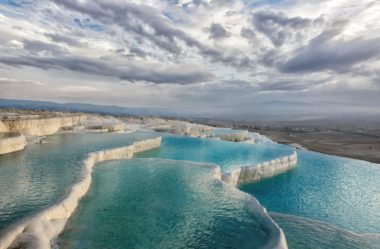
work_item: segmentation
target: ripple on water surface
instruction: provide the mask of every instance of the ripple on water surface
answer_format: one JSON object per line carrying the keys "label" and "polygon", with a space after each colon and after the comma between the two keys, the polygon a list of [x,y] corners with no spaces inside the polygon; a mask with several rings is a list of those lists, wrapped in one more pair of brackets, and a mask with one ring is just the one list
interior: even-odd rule
{"label": "ripple on water surface", "polygon": [[161,147],[153,151],[149,151],[136,155],[138,157],[154,157],[178,160],[185,160],[197,162],[212,163],[220,165],[222,171],[227,171],[236,166],[254,165],[261,162],[270,160],[289,155],[294,151],[293,147],[276,144],[266,144],[258,145],[221,141],[210,139],[204,139],[178,136],[168,135],[164,135],[162,142]]}
{"label": "ripple on water surface", "polygon": [[78,178],[82,169],[82,161],[86,156],[90,152],[111,148],[130,145],[133,141],[158,136],[151,133],[135,132],[131,133],[94,133],[62,134],[49,136],[44,139],[45,143],[41,144],[31,144],[23,151],[13,153],[4,155],[0,155],[0,231],[8,225],[48,206],[60,199]]}
{"label": "ripple on water surface", "polygon": [[283,230],[286,235],[287,242],[290,249],[365,249],[380,249],[380,234],[359,234],[344,230],[330,224],[311,220],[289,215],[285,215],[277,213],[269,213],[275,221]]}
{"label": "ripple on water surface", "polygon": [[260,207],[252,197],[226,185],[212,177],[213,171],[210,167],[201,167],[192,163],[168,160],[146,159],[133,159],[129,160],[102,163],[96,166],[93,173],[93,183],[91,191],[82,201],[77,212],[69,222],[66,230],[57,241],[60,248],[196,248],[258,248],[269,241],[268,219],[259,212]]}
{"label": "ripple on water surface", "polygon": [[298,151],[298,166],[293,170],[273,178],[262,181],[258,183],[242,185],[240,189],[253,195],[270,211],[295,215],[309,218],[334,224],[339,227],[360,233],[380,233],[380,165],[369,163],[368,162],[305,151]]}

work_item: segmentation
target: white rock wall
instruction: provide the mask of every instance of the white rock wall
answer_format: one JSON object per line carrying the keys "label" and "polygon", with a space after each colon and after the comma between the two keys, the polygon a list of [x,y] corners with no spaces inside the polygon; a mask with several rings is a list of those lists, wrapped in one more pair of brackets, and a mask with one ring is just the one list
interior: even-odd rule
{"label": "white rock wall", "polygon": [[106,124],[92,125],[85,127],[89,130],[103,132],[120,132],[125,130],[125,125],[121,123],[117,124]]}
{"label": "white rock wall", "polygon": [[27,142],[24,136],[20,134],[21,135],[17,135],[5,138],[1,138],[0,141],[0,155],[18,151],[23,150],[25,147]]}
{"label": "white rock wall", "polygon": [[249,140],[251,139],[251,136],[249,132],[245,130],[240,132],[235,132],[220,134],[212,134],[207,137],[216,137],[221,139],[222,140],[228,141],[239,142]]}
{"label": "white rock wall", "polygon": [[0,119],[0,132],[8,132],[8,129]]}
{"label": "white rock wall", "polygon": [[250,166],[246,166],[238,167],[229,172],[222,175],[222,180],[231,185],[235,186],[238,184],[250,182],[255,182],[265,178],[271,177],[280,174],[289,170],[295,167],[297,163],[297,154],[295,151],[292,155],[273,160]]}
{"label": "white rock wall", "polygon": [[82,123],[86,119],[86,115],[74,115],[70,116],[56,117],[48,118],[26,119],[18,119],[2,120],[2,125],[0,125],[0,130],[5,128],[4,132],[17,132],[21,133],[25,135],[34,135],[39,136],[50,135],[55,133],[62,127],[66,127],[76,125]]}

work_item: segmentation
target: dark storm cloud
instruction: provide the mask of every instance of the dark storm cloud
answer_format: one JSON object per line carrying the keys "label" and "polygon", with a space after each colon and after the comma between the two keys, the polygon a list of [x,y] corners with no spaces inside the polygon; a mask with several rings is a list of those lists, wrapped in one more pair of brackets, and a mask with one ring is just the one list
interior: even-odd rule
{"label": "dark storm cloud", "polygon": [[211,0],[210,3],[210,5],[219,6],[230,6],[234,4],[235,3],[237,2],[234,0]]}
{"label": "dark storm cloud", "polygon": [[227,32],[227,31],[221,24],[217,23],[213,23],[209,26],[211,27],[208,29],[210,33],[210,37],[213,39],[218,39],[225,38],[231,35]]}
{"label": "dark storm cloud", "polygon": [[208,48],[203,51],[203,54],[211,58],[211,62],[220,62],[224,64],[232,66],[236,68],[250,68],[254,65],[255,61],[247,56],[245,55],[237,55],[239,54],[232,55],[228,55],[224,54],[220,51],[214,48]]}
{"label": "dark storm cloud", "polygon": [[133,56],[137,56],[143,58],[147,58],[149,55],[150,54],[141,49],[137,47],[131,47],[133,48],[129,48],[129,54]]}
{"label": "dark storm cloud", "polygon": [[306,28],[311,22],[311,20],[306,18],[296,17],[288,18],[284,13],[265,10],[253,14],[253,23],[257,31],[261,32],[269,38],[276,47],[283,45],[286,41],[294,35],[294,33],[301,29]]}
{"label": "dark storm cloud", "polygon": [[114,50],[115,53],[126,57],[129,58],[134,58],[138,57],[140,58],[147,59],[149,55],[150,57],[151,55],[151,53],[149,53],[140,48],[136,47],[131,47],[127,49],[122,48]]}
{"label": "dark storm cloud", "polygon": [[31,40],[23,40],[23,44],[24,50],[25,50],[32,54],[37,54],[42,52],[43,53],[53,55],[60,55],[66,53],[66,50],[59,46],[55,44],[47,43],[39,41]]}
{"label": "dark storm cloud", "polygon": [[50,38],[53,41],[59,43],[63,43],[70,46],[79,47],[84,47],[84,44],[80,42],[76,39],[72,38],[72,37],[59,34],[46,34],[46,36]]}
{"label": "dark storm cloud", "polygon": [[211,73],[190,68],[169,68],[158,69],[152,66],[147,66],[141,67],[134,65],[117,66],[98,60],[94,60],[89,58],[68,56],[52,57],[25,56],[13,57],[8,57],[4,56],[0,58],[0,63],[13,67],[28,66],[47,70],[48,69],[65,69],[83,73],[100,75],[104,76],[117,77],[123,80],[133,81],[145,81],[160,84],[164,83],[183,84],[190,84],[212,80],[214,77]]}
{"label": "dark storm cloud", "polygon": [[[61,1],[56,1],[56,3],[65,7],[88,15],[92,18],[104,23],[110,24],[114,23],[124,28],[125,30],[147,38],[158,46],[172,53],[176,54],[180,53],[180,48],[176,43],[175,38],[183,41],[187,44],[193,46],[199,46],[198,42],[192,38],[188,36],[182,31],[173,27],[168,19],[163,16],[155,9],[149,6],[125,2],[118,4],[114,2],[98,1],[81,2],[70,0],[65,0]],[[149,29],[145,26],[149,26]]]}
{"label": "dark storm cloud", "polygon": [[333,40],[334,37],[339,34],[339,30],[328,30],[311,40],[307,46],[297,49],[292,57],[284,62],[282,62],[277,65],[282,72],[289,73],[298,73],[313,72],[327,70],[331,70],[339,72],[343,72],[351,69],[355,65],[364,61],[375,58],[378,58],[380,54],[380,38],[368,39],[364,39],[360,38],[348,41]]}
{"label": "dark storm cloud", "polygon": [[240,35],[245,38],[251,40],[255,38],[256,37],[255,33],[252,29],[244,27],[241,30],[241,31]]}
{"label": "dark storm cloud", "polygon": [[259,61],[266,66],[271,67],[273,67],[276,62],[279,58],[278,57],[278,52],[276,50],[272,49],[271,49],[262,54],[262,55]]}
{"label": "dark storm cloud", "polygon": [[260,91],[297,91],[309,89],[318,85],[322,84],[326,82],[326,80],[305,80],[293,78],[294,79],[287,79],[281,80],[281,79],[274,81],[270,81],[264,82],[259,84],[258,89]]}
{"label": "dark storm cloud", "polygon": [[206,2],[202,0],[195,0],[189,1],[185,3],[180,2],[182,1],[176,0],[167,0],[165,1],[171,4],[178,5],[179,5],[183,7],[183,8],[187,8],[195,6],[199,6],[203,5],[206,6],[208,5],[207,2]]}

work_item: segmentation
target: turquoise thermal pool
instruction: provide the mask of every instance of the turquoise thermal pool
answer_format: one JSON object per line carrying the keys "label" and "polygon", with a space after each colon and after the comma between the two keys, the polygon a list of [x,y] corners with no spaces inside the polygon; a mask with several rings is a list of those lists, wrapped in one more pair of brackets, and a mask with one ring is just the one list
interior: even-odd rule
{"label": "turquoise thermal pool", "polygon": [[295,169],[275,177],[267,179],[257,183],[243,184],[240,189],[253,195],[266,207],[270,214],[274,220],[283,230],[286,236],[289,248],[296,249],[327,249],[331,248],[342,249],[380,249],[380,181],[380,166],[369,162],[333,156],[307,151],[298,151],[298,163]]}
{"label": "turquoise thermal pool", "polygon": [[269,213],[274,220],[281,228],[284,231],[289,249],[365,249],[380,249],[380,233],[366,233],[360,234],[337,227],[328,223],[307,219],[297,216],[288,215],[277,213]]}
{"label": "turquoise thermal pool", "polygon": [[83,161],[90,152],[130,145],[136,141],[163,135],[161,147],[136,154],[134,159],[99,163],[94,167],[92,187],[86,196],[82,199],[75,214],[71,217],[64,232],[54,241],[59,248],[251,248],[272,247],[281,236],[277,227],[263,211],[255,198],[266,208],[273,219],[284,231],[290,249],[323,249],[327,248],[380,249],[380,165],[362,161],[326,155],[307,151],[298,151],[298,163],[296,168],[275,177],[239,186],[241,191],[228,186],[214,177],[215,165],[219,165],[222,172],[227,172],[238,166],[252,165],[292,154],[294,150],[291,146],[268,143],[264,138],[262,144],[248,144],[179,136],[149,132],[133,132],[129,133],[90,133],[62,134],[45,137],[44,143],[28,145],[25,150],[0,156],[0,231],[12,224],[60,201],[78,180],[83,169]]}
{"label": "turquoise thermal pool", "polygon": [[215,170],[213,165],[201,165],[187,162],[156,159],[134,159],[97,164],[93,173],[93,186],[88,195],[84,198],[78,211],[68,225],[66,230],[58,240],[59,248],[190,248],[261,248],[274,246],[278,235],[273,229],[273,225],[262,211],[260,206],[254,198],[225,184],[213,177]]}
{"label": "turquoise thermal pool", "polygon": [[108,148],[112,148],[129,145],[134,141],[157,136],[151,133],[139,132],[118,134],[106,133],[90,133],[62,134],[45,137],[43,144],[32,144],[28,146],[22,151],[0,156],[0,230],[11,224],[40,210],[45,207],[50,206],[64,196],[79,176],[83,166],[82,161],[87,155],[87,153]]}
{"label": "turquoise thermal pool", "polygon": [[230,134],[239,133],[243,131],[244,130],[239,130],[228,128],[215,128],[211,131],[206,131],[201,133],[205,135],[213,135]]}
{"label": "turquoise thermal pool", "polygon": [[276,144],[268,144],[256,145],[215,140],[211,139],[204,139],[187,137],[170,135],[164,135],[161,146],[157,150],[147,151],[136,155],[136,157],[153,157],[178,160],[186,160],[195,162],[210,163],[218,164],[221,168],[222,172],[226,172],[237,166],[243,166],[254,165],[266,161],[289,155],[294,151],[293,147]]}
{"label": "turquoise thermal pool", "polygon": [[363,161],[333,156],[307,151],[298,151],[298,160],[297,167],[293,170],[272,178],[264,180],[258,183],[246,184],[240,187],[240,189],[253,195],[271,212],[275,212],[300,216],[309,218],[334,224],[342,228],[361,233],[380,233],[380,166],[376,164]]}

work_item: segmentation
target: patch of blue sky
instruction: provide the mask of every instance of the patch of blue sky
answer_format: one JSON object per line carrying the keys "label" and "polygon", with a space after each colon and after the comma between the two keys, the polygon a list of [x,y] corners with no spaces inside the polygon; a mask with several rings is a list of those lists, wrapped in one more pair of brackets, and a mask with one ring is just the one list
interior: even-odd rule
{"label": "patch of blue sky", "polygon": [[164,11],[162,14],[169,19],[170,19],[170,21],[176,24],[184,24],[188,22],[180,16],[176,16],[176,15],[170,12]]}
{"label": "patch of blue sky", "polygon": [[0,0],[0,13],[3,15],[17,19],[21,19],[24,20],[30,18],[30,13],[27,11],[25,11],[26,7],[30,7],[33,3],[30,1],[4,0]]}
{"label": "patch of blue sky", "polygon": [[22,7],[26,5],[31,5],[32,3],[31,1],[19,0],[0,0],[0,4],[6,5],[8,6],[17,8]]}
{"label": "patch of blue sky", "polygon": [[75,17],[74,22],[78,27],[79,27],[83,29],[89,29],[95,31],[103,31],[104,29],[104,27],[102,25],[92,22],[90,18],[86,18],[81,20],[82,19],[76,18]]}
{"label": "patch of blue sky", "polygon": [[252,0],[244,0],[244,3],[248,5],[248,6],[253,8],[257,7],[266,6],[281,5],[289,2],[289,0]]}

